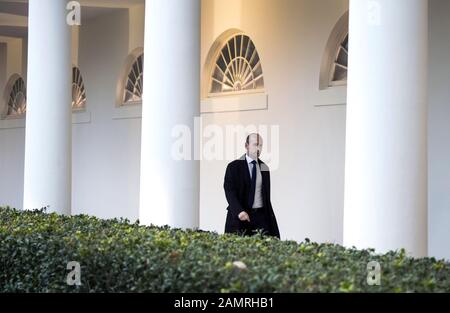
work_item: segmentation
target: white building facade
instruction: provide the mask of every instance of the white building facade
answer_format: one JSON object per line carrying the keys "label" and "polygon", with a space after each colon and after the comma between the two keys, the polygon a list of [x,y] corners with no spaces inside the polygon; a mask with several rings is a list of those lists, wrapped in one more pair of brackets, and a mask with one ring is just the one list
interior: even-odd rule
{"label": "white building facade", "polygon": [[[244,153],[244,138],[250,132],[259,131],[264,139],[262,158],[271,167],[272,201],[283,239],[331,242],[361,248],[374,247],[380,252],[404,247],[411,255],[450,258],[450,142],[450,3],[445,0],[143,0],[88,0],[77,2],[61,0],[0,0],[0,205],[26,209],[46,207],[61,214],[89,214],[104,218],[123,217],[145,223],[223,232],[227,205],[223,190],[223,180],[226,164]],[[79,2],[82,25],[72,25],[77,16]]]}

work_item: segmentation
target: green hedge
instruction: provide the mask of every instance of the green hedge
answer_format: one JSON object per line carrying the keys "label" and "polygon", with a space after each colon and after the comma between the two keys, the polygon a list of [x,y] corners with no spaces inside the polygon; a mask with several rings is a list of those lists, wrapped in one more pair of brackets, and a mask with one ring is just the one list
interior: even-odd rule
{"label": "green hedge", "polygon": [[[146,227],[130,223],[126,220],[102,220],[87,216],[75,216],[71,217],[48,214],[41,210],[23,212],[5,207],[0,212],[0,292],[361,292],[450,292],[450,264],[433,258],[413,259],[406,256],[404,250],[378,255],[371,250],[346,249],[338,245],[313,243],[308,240],[302,243],[280,240],[259,235],[243,237],[190,230],[186,231],[168,228]],[[367,281],[367,264],[370,260],[380,262],[382,270],[380,286],[368,286]],[[81,286],[68,286],[65,280],[70,271],[66,268],[69,261],[78,261],[81,265]],[[240,267],[235,261],[243,262]]]}

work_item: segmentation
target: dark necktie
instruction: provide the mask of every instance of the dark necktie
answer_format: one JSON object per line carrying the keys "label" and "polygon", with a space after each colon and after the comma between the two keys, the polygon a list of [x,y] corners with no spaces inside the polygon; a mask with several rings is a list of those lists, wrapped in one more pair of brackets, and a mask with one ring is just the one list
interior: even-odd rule
{"label": "dark necktie", "polygon": [[248,203],[250,210],[253,206],[254,201],[256,186],[256,180],[257,174],[256,165],[256,161],[254,160],[250,163],[254,166],[252,168],[251,183],[249,196]]}

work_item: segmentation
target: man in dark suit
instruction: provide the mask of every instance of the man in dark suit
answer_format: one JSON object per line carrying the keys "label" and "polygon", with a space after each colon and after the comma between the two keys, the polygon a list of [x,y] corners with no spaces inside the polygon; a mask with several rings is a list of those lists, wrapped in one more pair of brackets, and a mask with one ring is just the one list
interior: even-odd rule
{"label": "man in dark suit", "polygon": [[229,205],[227,209],[227,214],[225,228],[225,233],[237,233],[243,235],[253,235],[256,231],[261,230],[263,234],[280,238],[277,222],[271,203],[270,196],[270,174],[268,166],[263,162],[259,158],[262,148],[262,139],[259,134],[250,134],[246,140],[245,146],[247,153],[239,159],[228,164],[226,171],[224,182],[225,195]]}

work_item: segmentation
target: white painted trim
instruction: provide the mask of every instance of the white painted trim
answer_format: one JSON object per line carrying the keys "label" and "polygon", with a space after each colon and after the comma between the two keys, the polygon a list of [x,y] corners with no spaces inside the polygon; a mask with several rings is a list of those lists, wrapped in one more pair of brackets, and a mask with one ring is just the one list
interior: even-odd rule
{"label": "white painted trim", "polygon": [[[24,116],[16,117],[11,117],[4,119],[0,119],[0,130],[4,129],[8,129],[25,128],[26,124],[26,119],[25,114]],[[91,112],[87,111],[73,111],[72,116],[72,123],[75,124],[84,124],[91,123]]]}
{"label": "white painted trim", "polygon": [[116,84],[116,100],[115,107],[131,106],[134,104],[124,103],[123,100],[124,92],[127,80],[133,65],[140,55],[144,53],[144,47],[138,47],[133,50],[127,57],[122,68],[120,73],[119,78]]}
{"label": "white painted trim", "polygon": [[114,107],[112,115],[112,119],[132,119],[141,118],[142,116],[142,105],[140,104],[134,104],[132,105],[125,105],[117,107]]}
{"label": "white painted trim", "polygon": [[24,116],[20,116],[20,117],[13,118],[15,117],[0,119],[0,130],[3,129],[10,129],[21,128],[25,128],[25,118]]}
{"label": "white painted trim", "polygon": [[[227,93],[218,93],[215,95],[210,93],[212,82],[212,74],[214,69],[216,65],[216,62],[221,52],[223,47],[227,44],[230,39],[239,35],[244,35],[249,37],[250,41],[254,44],[256,52],[258,56],[263,78],[264,80],[264,70],[262,70],[263,64],[264,62],[259,50],[258,50],[251,34],[246,33],[241,30],[236,28],[232,28],[222,33],[214,42],[211,47],[209,51],[202,69],[201,90],[201,97],[202,101],[208,101],[209,97],[216,97],[228,96]],[[240,91],[236,91],[232,92],[233,94],[244,93],[248,92],[253,93],[264,92],[265,87],[256,90],[254,89]]]}
{"label": "white painted trim", "polygon": [[319,90],[326,90],[330,88],[333,88],[337,85],[346,85],[346,82],[343,81],[339,82],[332,82],[332,71],[337,52],[342,42],[348,33],[349,17],[349,13],[347,10],[342,17],[338,21],[335,25],[330,35],[325,48],[323,56],[320,70],[319,83]]}
{"label": "white painted trim", "polygon": [[212,71],[214,67],[218,56],[221,50],[230,38],[239,34],[245,34],[241,29],[232,28],[222,33],[213,43],[206,57],[205,63],[204,63],[202,71],[201,88],[201,97],[202,101],[207,100],[211,85],[211,77]]}
{"label": "white painted trim", "polygon": [[318,90],[314,92],[313,102],[315,107],[326,106],[339,106],[346,105],[347,101],[347,88],[346,84],[341,86],[335,86],[331,88],[323,90]]}
{"label": "white painted trim", "polygon": [[252,94],[248,94],[234,95],[218,97],[210,97],[205,99],[201,101],[201,113],[215,113],[226,112],[239,111],[262,110],[268,110],[268,94],[264,93],[254,93]]}
{"label": "white painted trim", "polygon": [[73,111],[72,114],[72,123],[75,124],[84,124],[91,123],[91,113],[90,111],[80,110],[78,111]]}

